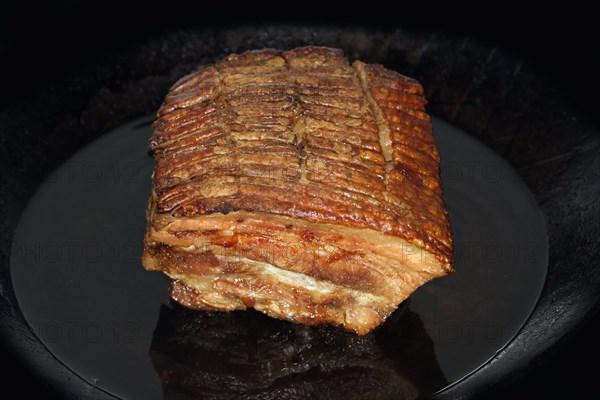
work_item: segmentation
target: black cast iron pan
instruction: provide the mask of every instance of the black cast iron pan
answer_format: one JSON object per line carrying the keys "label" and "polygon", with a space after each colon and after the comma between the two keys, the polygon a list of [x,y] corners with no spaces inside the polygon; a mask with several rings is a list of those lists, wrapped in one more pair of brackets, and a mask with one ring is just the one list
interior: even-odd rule
{"label": "black cast iron pan", "polygon": [[[600,275],[594,267],[598,251],[598,152],[600,144],[597,128],[570,104],[547,78],[541,77],[527,61],[497,48],[466,37],[392,28],[358,28],[294,26],[246,26],[226,28],[193,28],[139,37],[115,49],[99,49],[103,56],[64,74],[58,81],[39,90],[29,87],[29,96],[6,102],[0,115],[2,135],[2,281],[2,334],[8,348],[26,362],[35,375],[63,395],[87,398],[112,398],[106,392],[80,377],[72,367],[58,360],[40,337],[40,328],[31,326],[20,307],[10,269],[14,248],[15,231],[28,201],[51,170],[61,165],[69,156],[109,131],[153,112],[171,83],[180,75],[229,52],[266,46],[286,48],[307,44],[336,46],[371,62],[380,62],[421,80],[428,95],[430,113],[473,136],[491,148],[512,166],[531,191],[542,213],[548,237],[547,272],[534,310],[507,345],[489,362],[464,379],[435,396],[442,398],[488,394],[499,384],[523,375],[527,368],[547,360],[553,347],[566,341],[579,326],[595,312]],[[168,323],[157,326],[155,336],[168,335],[171,318],[185,322],[189,314],[177,312],[160,318]],[[231,327],[231,321],[211,320],[217,331]],[[402,320],[413,321],[412,310],[397,317]],[[234,331],[229,334],[246,338],[253,333]],[[244,321],[232,323],[254,326],[256,320]],[[316,333],[316,344],[327,339]],[[194,325],[183,327],[194,332]]]}

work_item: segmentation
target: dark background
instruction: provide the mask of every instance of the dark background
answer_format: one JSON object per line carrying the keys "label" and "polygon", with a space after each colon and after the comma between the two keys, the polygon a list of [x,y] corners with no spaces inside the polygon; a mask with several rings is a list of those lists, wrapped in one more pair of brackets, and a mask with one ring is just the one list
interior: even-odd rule
{"label": "dark background", "polygon": [[[126,5],[122,2],[95,2],[53,1],[43,5],[30,2],[23,2],[0,11],[0,106],[27,99],[49,85],[59,83],[70,74],[81,70],[102,59],[103,55],[118,51],[147,37],[176,29],[207,26],[233,26],[237,24],[281,23],[349,24],[370,27],[396,27],[426,31],[433,30],[472,37],[482,42],[498,45],[533,64],[539,72],[541,79],[559,87],[564,97],[595,125],[600,126],[597,95],[600,89],[598,46],[596,38],[600,36],[593,12],[569,3],[560,8],[546,8],[533,13],[522,10],[518,4],[486,2],[485,8],[460,12],[456,3],[440,8],[432,4],[425,4],[419,9],[398,4],[396,10],[370,6],[343,17],[343,11],[327,12],[316,5],[288,3],[270,7],[263,3],[242,7],[226,3],[227,11],[173,3]],[[494,393],[485,393],[485,398],[519,398],[539,396],[578,398],[594,392],[596,384],[595,371],[586,365],[594,365],[600,354],[600,320],[595,309],[589,320],[561,341],[549,354],[534,362],[528,373],[519,379],[497,387]],[[30,373],[27,367],[12,350],[1,346],[2,391],[13,391],[23,397],[54,399],[53,390]]]}

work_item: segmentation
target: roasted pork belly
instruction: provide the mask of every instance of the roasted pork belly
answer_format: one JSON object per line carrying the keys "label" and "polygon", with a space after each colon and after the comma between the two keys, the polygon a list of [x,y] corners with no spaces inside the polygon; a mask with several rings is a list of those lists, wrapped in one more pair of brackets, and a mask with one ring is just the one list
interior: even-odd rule
{"label": "roasted pork belly", "polygon": [[195,309],[229,311],[252,307],[271,316],[305,324],[334,324],[363,335],[377,326],[420,285],[452,271],[452,237],[447,211],[443,201],[437,150],[421,86],[412,79],[380,66],[356,61],[351,65],[341,50],[306,46],[289,51],[261,50],[231,55],[180,80],[171,89],[157,114],[150,146],[156,161],[142,261],[145,269],[162,271],[172,279],[170,296],[182,305]]}

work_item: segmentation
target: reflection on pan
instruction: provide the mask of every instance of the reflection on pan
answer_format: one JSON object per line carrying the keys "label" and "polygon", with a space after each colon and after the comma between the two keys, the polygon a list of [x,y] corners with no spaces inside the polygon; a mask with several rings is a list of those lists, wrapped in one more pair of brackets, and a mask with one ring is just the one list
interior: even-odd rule
{"label": "reflection on pan", "polygon": [[427,334],[419,317],[404,304],[375,332],[362,337],[331,327],[310,327],[273,319],[253,310],[243,312],[215,313],[186,310],[173,302],[170,306],[162,305],[149,354],[163,384],[164,398],[170,400],[197,399],[294,399],[298,398],[361,399],[367,395],[372,399],[414,399],[432,393],[448,384],[436,360],[432,341]]}

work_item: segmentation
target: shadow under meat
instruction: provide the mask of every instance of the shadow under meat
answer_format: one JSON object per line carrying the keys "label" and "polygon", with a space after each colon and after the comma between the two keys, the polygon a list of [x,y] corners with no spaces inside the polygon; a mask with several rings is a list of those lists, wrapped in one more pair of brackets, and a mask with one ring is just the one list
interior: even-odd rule
{"label": "shadow under meat", "polygon": [[431,338],[427,334],[419,317],[404,304],[377,330],[362,337],[331,327],[310,327],[273,319],[253,310],[241,312],[215,313],[188,310],[172,302],[170,306],[162,305],[150,350],[153,364],[163,384],[164,398],[169,400],[200,399],[236,399],[249,400],[326,398],[331,399],[414,399],[429,395],[442,388],[448,383],[437,362]]}

